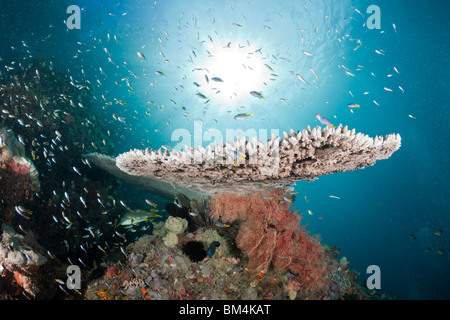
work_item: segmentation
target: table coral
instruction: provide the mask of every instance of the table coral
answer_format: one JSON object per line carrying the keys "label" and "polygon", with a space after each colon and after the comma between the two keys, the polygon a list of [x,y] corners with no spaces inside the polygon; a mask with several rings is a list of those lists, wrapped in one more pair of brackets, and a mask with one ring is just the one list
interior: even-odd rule
{"label": "table coral", "polygon": [[[122,178],[126,173],[127,181],[141,186],[146,178],[149,185],[154,185],[161,195],[171,193],[169,186],[210,194],[225,192],[234,192],[245,193],[258,191],[262,186],[279,187],[291,185],[300,180],[312,180],[321,175],[360,169],[374,165],[377,160],[389,158],[401,146],[401,137],[397,134],[391,134],[384,137],[377,136],[372,138],[340,125],[336,128],[322,127],[309,128],[298,132],[283,133],[283,138],[273,136],[264,143],[255,138],[249,139],[235,137],[235,141],[220,145],[215,144],[207,147],[192,148],[185,146],[185,151],[162,152],[161,150],[132,150],[116,157],[115,161],[99,154],[88,155],[93,162],[106,169],[114,168],[111,172]],[[227,158],[238,151],[245,161],[230,163]]]}

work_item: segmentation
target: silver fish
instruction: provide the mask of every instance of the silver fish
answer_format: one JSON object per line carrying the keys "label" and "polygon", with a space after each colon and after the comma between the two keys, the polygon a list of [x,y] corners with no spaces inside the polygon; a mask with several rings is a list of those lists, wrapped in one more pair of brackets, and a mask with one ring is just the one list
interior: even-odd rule
{"label": "silver fish", "polygon": [[311,72],[312,72],[317,79],[318,81],[319,79],[316,73],[312,67],[310,67]]}
{"label": "silver fish", "polygon": [[298,74],[296,74],[296,77],[301,81],[306,84],[309,84],[303,77]]}
{"label": "silver fish", "polygon": [[81,198],[79,198],[82,203],[83,204],[85,208],[87,208],[86,203],[82,196],[79,197]]}
{"label": "silver fish", "polygon": [[145,199],[145,202],[149,205],[154,207],[158,206],[156,204],[151,201],[147,199]]}

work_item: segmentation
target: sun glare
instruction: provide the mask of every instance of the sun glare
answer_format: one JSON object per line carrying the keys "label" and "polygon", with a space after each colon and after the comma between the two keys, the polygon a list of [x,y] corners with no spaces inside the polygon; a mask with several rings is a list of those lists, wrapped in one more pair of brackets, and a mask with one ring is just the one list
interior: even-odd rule
{"label": "sun glare", "polygon": [[235,102],[251,98],[250,91],[262,91],[270,76],[270,71],[265,65],[266,63],[260,51],[254,48],[247,46],[242,46],[234,47],[230,45],[229,46],[211,49],[203,67],[206,72],[205,74],[208,82],[208,92],[204,91],[210,99],[224,103],[228,101]]}

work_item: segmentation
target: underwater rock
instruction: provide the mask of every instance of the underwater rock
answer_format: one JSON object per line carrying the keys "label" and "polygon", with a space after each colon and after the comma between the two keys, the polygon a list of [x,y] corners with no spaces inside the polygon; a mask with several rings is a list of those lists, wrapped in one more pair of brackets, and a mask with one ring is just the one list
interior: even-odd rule
{"label": "underwater rock", "polygon": [[142,261],[144,257],[142,254],[139,254],[131,253],[128,258],[129,261],[132,266],[136,266],[140,264]]}
{"label": "underwater rock", "polygon": [[45,263],[47,259],[36,251],[24,241],[24,236],[16,233],[13,228],[6,224],[2,224],[2,239],[0,243],[0,260],[8,263],[20,266],[39,266]]}
{"label": "underwater rock", "polygon": [[[126,256],[119,261],[111,257],[104,275],[100,278],[91,280],[85,292],[85,299],[122,300],[152,300],[171,299],[175,300],[228,299],[340,299],[349,293],[357,293],[356,298],[366,298],[365,292],[350,271],[339,269],[339,261],[327,254],[323,255],[324,263],[327,267],[326,279],[319,279],[307,269],[289,266],[290,272],[278,263],[271,264],[263,271],[252,268],[249,259],[231,243],[229,238],[222,236],[218,230],[207,227],[199,227],[193,232],[184,231],[178,234],[168,230],[162,221],[154,224],[153,234],[145,234],[121,252]],[[291,233],[279,232],[279,241],[286,242],[286,246],[277,249],[273,255],[281,255],[280,260],[287,256],[299,265],[305,263],[297,259],[292,253],[298,253],[299,247],[306,247],[300,258],[314,263],[314,252],[307,248],[312,243],[295,237],[283,237]],[[172,217],[174,222],[168,223],[169,229],[176,231],[185,229],[185,223]],[[281,220],[273,220],[266,226],[266,230],[272,233],[277,231],[275,225],[286,218],[281,209]],[[212,256],[207,256],[207,249],[212,246],[217,250]],[[163,245],[169,235],[173,240],[171,246]],[[310,290],[311,284],[305,287],[305,282],[312,281],[317,290]],[[278,204],[275,200],[272,204],[288,206],[288,201]],[[299,226],[288,225],[289,229],[295,229]],[[264,203],[258,197],[254,203]],[[290,244],[291,239],[296,248]],[[178,226],[171,229],[172,224]],[[261,254],[271,254],[269,251]]]}
{"label": "underwater rock", "polygon": [[[39,275],[35,272],[31,273],[28,269],[32,268],[34,270],[45,263],[47,259],[28,244],[24,236],[16,233],[13,228],[3,222],[1,230],[2,230],[2,237],[0,243],[0,263],[2,267],[2,275],[11,282],[10,286],[17,285],[23,289],[27,293],[34,297],[39,290]],[[33,243],[34,247],[39,247],[38,243]]]}

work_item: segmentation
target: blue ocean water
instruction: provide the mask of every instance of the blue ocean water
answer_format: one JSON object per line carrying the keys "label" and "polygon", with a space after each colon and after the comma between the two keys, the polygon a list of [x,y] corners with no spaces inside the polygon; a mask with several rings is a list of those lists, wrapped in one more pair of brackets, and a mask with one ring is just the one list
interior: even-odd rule
{"label": "blue ocean water", "polygon": [[[319,125],[314,114],[319,113],[336,125],[341,123],[371,136],[400,133],[403,145],[390,159],[377,162],[375,166],[361,170],[324,176],[313,182],[298,182],[295,188],[299,193],[294,205],[303,215],[303,221],[311,233],[320,235],[322,242],[338,246],[364,280],[368,265],[378,265],[381,270],[381,289],[402,299],[450,299],[449,225],[450,163],[447,127],[450,120],[447,75],[450,66],[448,1],[298,1],[195,1],[62,1],[38,2],[0,1],[2,40],[0,50],[2,76],[8,76],[3,64],[26,63],[39,56],[53,62],[55,68],[70,75],[77,81],[93,83],[96,111],[108,126],[116,155],[131,149],[157,148],[166,145],[177,148],[178,142],[172,134],[179,128],[194,133],[195,121],[201,121],[202,132],[217,128],[226,137],[227,129],[241,129],[253,132],[263,140],[264,132],[298,130]],[[66,23],[71,14],[65,11],[70,4],[82,8],[80,29],[69,29]],[[368,29],[368,19],[373,14],[366,9],[375,4],[380,10],[380,29]],[[129,203],[148,196],[130,188]],[[239,122],[233,118],[240,113],[253,113],[250,118]],[[249,95],[250,91],[261,92],[265,100]],[[349,103],[359,104],[361,108],[349,109]],[[214,81],[213,77],[221,78],[224,82]],[[342,200],[328,197],[338,195]],[[189,144],[196,144],[193,136]],[[441,229],[442,235],[433,234]],[[206,146],[210,141],[201,141]]]}

